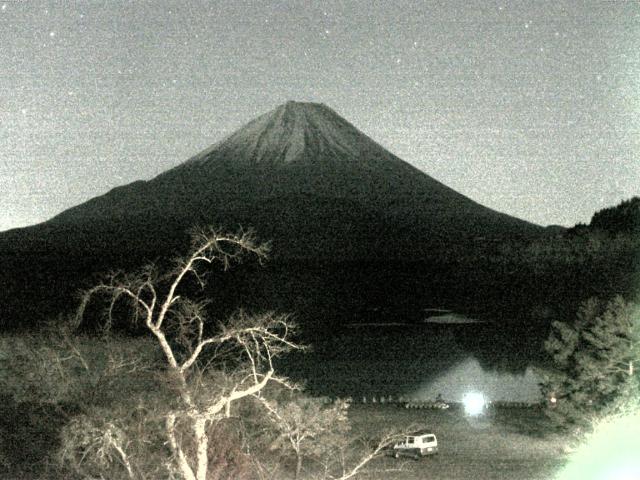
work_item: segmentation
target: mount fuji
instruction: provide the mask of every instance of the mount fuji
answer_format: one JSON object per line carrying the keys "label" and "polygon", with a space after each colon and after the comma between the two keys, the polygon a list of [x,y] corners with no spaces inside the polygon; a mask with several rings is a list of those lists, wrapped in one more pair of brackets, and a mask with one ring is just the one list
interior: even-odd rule
{"label": "mount fuji", "polygon": [[224,140],[149,181],[139,181],[114,189],[66,211],[41,224],[0,233],[0,260],[4,264],[1,281],[7,295],[21,295],[35,288],[59,285],[59,293],[69,293],[72,286],[96,271],[124,268],[171,255],[185,246],[186,231],[195,225],[214,225],[225,231],[254,227],[260,239],[271,240],[273,261],[369,262],[418,261],[446,257],[484,242],[529,238],[543,233],[541,227],[482,206],[393,155],[324,104],[288,102],[244,125]]}

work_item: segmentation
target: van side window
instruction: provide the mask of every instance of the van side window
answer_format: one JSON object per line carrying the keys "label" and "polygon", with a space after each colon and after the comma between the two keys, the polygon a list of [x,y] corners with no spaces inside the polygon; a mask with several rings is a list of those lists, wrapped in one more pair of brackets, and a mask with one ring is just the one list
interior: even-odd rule
{"label": "van side window", "polygon": [[428,435],[425,439],[426,442],[434,442],[435,440],[435,436],[431,435],[429,437]]}
{"label": "van side window", "polygon": [[409,436],[408,441],[407,443],[412,444],[414,443],[414,437],[410,437]]}

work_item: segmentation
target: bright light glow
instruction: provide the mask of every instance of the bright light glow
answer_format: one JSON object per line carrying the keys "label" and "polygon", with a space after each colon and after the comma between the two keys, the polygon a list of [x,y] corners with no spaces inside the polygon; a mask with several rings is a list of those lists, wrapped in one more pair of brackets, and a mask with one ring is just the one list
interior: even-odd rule
{"label": "bright light glow", "polygon": [[640,411],[635,414],[614,418],[599,425],[585,443],[572,456],[568,464],[560,473],[556,480],[635,480],[640,479],[640,420]]}
{"label": "bright light glow", "polygon": [[473,416],[479,415],[483,413],[485,405],[485,399],[482,393],[474,392],[468,392],[463,397],[463,402],[466,414]]}

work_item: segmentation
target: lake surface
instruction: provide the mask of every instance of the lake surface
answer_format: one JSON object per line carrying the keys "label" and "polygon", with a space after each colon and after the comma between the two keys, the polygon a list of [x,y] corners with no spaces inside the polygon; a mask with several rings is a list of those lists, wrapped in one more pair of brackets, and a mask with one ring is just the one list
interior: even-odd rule
{"label": "lake surface", "polygon": [[467,391],[482,391],[490,400],[535,402],[539,400],[538,380],[531,366],[540,358],[539,350],[541,339],[526,329],[518,328],[508,329],[491,324],[467,323],[440,324],[436,323],[406,324],[376,322],[372,324],[335,328],[329,338],[320,338],[312,343],[312,352],[292,355],[283,365],[284,372],[296,380],[305,382],[309,391],[315,395],[349,396],[359,399],[363,397],[397,396],[412,397],[421,400],[432,400],[440,393],[448,401],[459,401]]}

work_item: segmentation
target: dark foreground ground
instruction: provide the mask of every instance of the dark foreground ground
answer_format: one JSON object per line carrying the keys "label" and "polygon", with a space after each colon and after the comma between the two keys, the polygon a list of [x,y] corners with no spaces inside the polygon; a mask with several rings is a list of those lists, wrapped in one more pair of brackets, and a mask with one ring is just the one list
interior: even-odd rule
{"label": "dark foreground ground", "polygon": [[562,452],[567,440],[558,435],[547,433],[543,413],[537,409],[496,409],[484,418],[470,421],[459,409],[444,410],[415,410],[402,408],[394,405],[353,405],[349,414],[355,432],[373,438],[384,429],[407,426],[417,422],[427,425],[438,436],[439,454],[417,460],[387,457],[374,460],[368,468],[368,472],[359,478],[371,480],[411,480],[418,479],[441,480],[499,480],[550,480],[565,463],[566,455]]}

